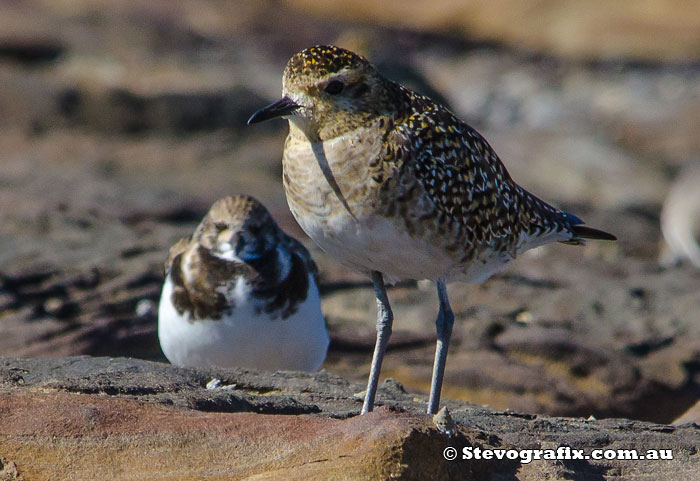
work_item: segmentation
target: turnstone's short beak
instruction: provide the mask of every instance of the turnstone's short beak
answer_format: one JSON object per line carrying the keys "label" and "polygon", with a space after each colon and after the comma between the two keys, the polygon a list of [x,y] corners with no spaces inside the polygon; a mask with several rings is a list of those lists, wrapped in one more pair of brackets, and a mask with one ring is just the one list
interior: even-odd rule
{"label": "turnstone's short beak", "polygon": [[282,117],[290,114],[301,106],[286,96],[273,103],[255,112],[248,120],[248,125],[278,117]]}

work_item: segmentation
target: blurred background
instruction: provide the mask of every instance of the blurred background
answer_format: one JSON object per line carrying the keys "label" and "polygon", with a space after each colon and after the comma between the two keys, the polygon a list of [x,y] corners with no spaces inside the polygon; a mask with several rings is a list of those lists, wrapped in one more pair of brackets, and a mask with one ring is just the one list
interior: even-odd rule
{"label": "blurred background", "polygon": [[[232,193],[250,193],[265,203],[285,230],[305,242],[321,268],[324,310],[333,339],[325,369],[356,381],[366,380],[374,340],[375,302],[368,280],[342,268],[311,245],[287,210],[281,183],[281,154],[287,127],[283,120],[249,127],[244,123],[253,111],[280,96],[282,70],[291,54],[310,45],[332,43],[365,54],[387,76],[443,102],[485,135],[520,185],[620,238],[619,243],[590,243],[582,248],[554,244],[528,252],[506,271],[480,286],[450,285],[456,322],[442,395],[503,409],[573,416],[620,416],[669,423],[700,399],[700,271],[695,236],[700,197],[700,3],[695,0],[517,0],[357,1],[347,4],[310,0],[189,1],[1,0],[0,5],[0,356],[59,356],[85,354],[164,360],[157,341],[155,316],[168,246],[191,232],[214,200]],[[409,392],[425,393],[429,387],[437,303],[433,286],[413,283],[389,291],[397,321],[382,375],[398,379]],[[662,222],[671,239],[663,242]]]}

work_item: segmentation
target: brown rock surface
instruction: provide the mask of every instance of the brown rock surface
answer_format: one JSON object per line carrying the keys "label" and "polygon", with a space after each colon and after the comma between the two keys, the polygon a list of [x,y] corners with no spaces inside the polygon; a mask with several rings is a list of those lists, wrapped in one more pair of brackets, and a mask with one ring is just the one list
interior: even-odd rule
{"label": "brown rock surface", "polygon": [[[53,360],[0,358],[0,457],[9,479],[45,480],[112,479],[209,479],[370,480],[393,479],[411,480],[626,479],[700,479],[697,447],[700,440],[700,428],[693,423],[674,427],[623,420],[591,421],[491,411],[464,403],[448,402],[459,429],[453,438],[439,432],[423,410],[425,401],[406,394],[397,383],[386,382],[380,389],[378,411],[365,416],[357,416],[361,402],[353,393],[362,387],[327,374],[261,373],[239,370],[193,370],[136,360],[80,357]],[[589,452],[593,449],[670,449],[674,460],[652,461],[535,461],[526,465],[514,460],[444,460],[444,448],[555,449],[562,445]],[[202,387],[214,375],[229,387],[210,390]]]}
{"label": "brown rock surface", "polygon": [[[138,478],[179,479],[327,479],[382,479],[402,472],[399,453],[410,435],[426,438],[422,443],[431,442],[428,434],[417,432],[422,426],[417,417],[383,410],[368,416],[343,420],[321,417],[242,413],[219,413],[187,411],[130,400],[107,398],[95,395],[78,395],[60,392],[40,394],[14,392],[1,396],[0,403],[10,414],[2,418],[3,455],[20,465],[19,474],[29,480]],[[440,436],[436,436],[432,444],[437,444]]]}

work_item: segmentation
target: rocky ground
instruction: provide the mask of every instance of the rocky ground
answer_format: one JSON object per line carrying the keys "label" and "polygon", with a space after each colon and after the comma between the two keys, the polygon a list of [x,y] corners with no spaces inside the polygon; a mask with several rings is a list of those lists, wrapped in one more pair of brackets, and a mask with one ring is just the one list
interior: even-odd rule
{"label": "rocky ground", "polygon": [[[591,480],[698,480],[700,429],[696,423],[673,426],[618,419],[597,421],[583,418],[557,418],[511,411],[494,411],[458,401],[447,401],[455,425],[424,415],[425,400],[406,393],[398,381],[386,380],[378,391],[378,408],[372,413],[357,417],[362,399],[356,394],[363,386],[325,372],[313,374],[285,372],[266,373],[238,370],[192,370],[138,360],[83,357],[54,359],[2,359],[0,367],[0,479],[9,480],[195,479],[296,480],[456,480],[501,481],[556,479]],[[646,457],[649,449],[670,450],[673,459],[631,461],[606,459],[534,460],[528,463],[512,459],[462,459],[463,449],[550,450],[564,449],[568,446],[593,457],[593,450],[635,450]],[[203,387],[213,376],[222,381],[222,386],[214,390]],[[456,460],[446,460],[450,447],[458,450]]]}
{"label": "rocky ground", "polygon": [[[323,305],[333,338],[325,370],[356,382],[366,378],[374,337],[374,302],[368,281],[340,267],[308,243],[287,210],[281,185],[280,157],[286,126],[281,122],[247,128],[244,121],[256,109],[279,96],[281,72],[289,55],[314,43],[336,43],[365,53],[388,75],[449,104],[489,139],[516,179],[530,190],[619,237],[617,244],[590,243],[586,247],[548,246],[526,254],[505,272],[481,286],[450,285],[456,321],[444,391],[446,397],[504,409],[560,416],[626,417],[669,424],[700,398],[700,273],[686,265],[658,267],[660,206],[677,171],[700,159],[700,66],[694,2],[675,2],[675,7],[635,10],[627,29],[624,15],[616,13],[607,19],[623,33],[617,49],[604,50],[611,40],[596,35],[595,4],[581,16],[567,17],[563,8],[550,10],[546,25],[486,22],[489,31],[458,31],[439,17],[414,26],[386,20],[389,14],[363,7],[347,15],[318,7],[318,2],[181,2],[23,1],[0,3],[0,241],[0,355],[54,357],[81,354],[163,360],[155,333],[155,314],[167,249],[177,238],[189,234],[212,202],[228,193],[251,193],[264,202],[287,231],[305,241],[321,266]],[[389,291],[397,320],[383,374],[401,381],[409,393],[425,393],[429,380],[437,297],[430,286],[410,284]],[[506,12],[510,2],[491,2]]]}

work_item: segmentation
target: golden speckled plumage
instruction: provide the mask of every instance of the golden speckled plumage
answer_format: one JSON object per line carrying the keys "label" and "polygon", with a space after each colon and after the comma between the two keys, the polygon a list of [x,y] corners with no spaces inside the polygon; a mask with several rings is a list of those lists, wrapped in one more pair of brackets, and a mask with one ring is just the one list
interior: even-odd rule
{"label": "golden speckled plumage", "polygon": [[[444,107],[381,76],[366,59],[341,48],[317,46],[300,52],[289,61],[283,78],[283,93],[299,107],[288,116],[291,125],[283,159],[285,187],[291,210],[304,230],[325,250],[353,269],[367,272],[379,266],[392,281],[403,278],[442,278],[472,282],[481,281],[524,250],[552,241],[579,243],[578,218],[560,211],[527,192],[513,181],[493,149],[481,135]],[[393,231],[404,241],[403,249],[418,249],[413,263],[410,254],[390,241],[394,236]],[[406,264],[430,263],[430,256],[438,258],[431,269],[423,264],[412,271]],[[327,93],[331,82],[342,82],[341,92]],[[345,252],[352,249],[360,251],[371,250],[371,255]],[[368,230],[368,235],[358,234],[352,230]],[[378,224],[383,232],[371,234]]]}
{"label": "golden speckled plumage", "polygon": [[322,77],[331,74],[337,73],[341,70],[349,70],[368,67],[370,65],[368,61],[362,57],[350,51],[334,46],[324,46],[320,45],[311,47],[300,52],[291,58],[285,69],[284,76],[289,79],[295,81],[300,77],[305,76]]}

